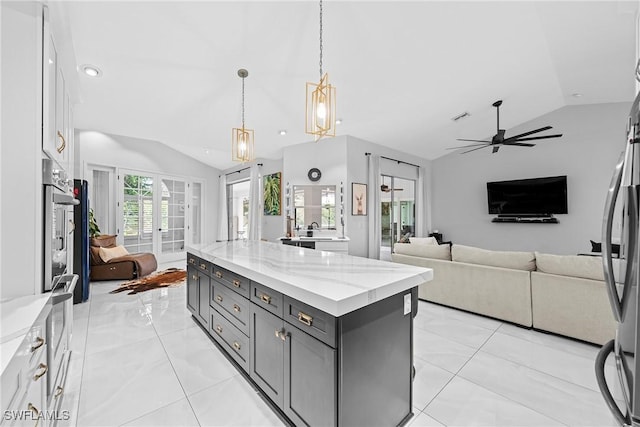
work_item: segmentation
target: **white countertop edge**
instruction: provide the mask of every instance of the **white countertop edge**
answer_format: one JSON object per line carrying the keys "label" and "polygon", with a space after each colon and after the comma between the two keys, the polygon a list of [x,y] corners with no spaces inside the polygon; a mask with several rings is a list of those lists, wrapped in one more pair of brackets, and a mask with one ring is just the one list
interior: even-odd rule
{"label": "white countertop edge", "polygon": [[[414,274],[406,273],[404,277],[379,287],[373,290],[367,290],[355,295],[337,301],[312,291],[273,277],[205,252],[197,248],[187,246],[186,251],[199,257],[271,288],[288,296],[326,312],[334,316],[338,317],[396,294],[420,285],[433,279],[433,271],[427,268],[408,266],[404,266],[408,269],[421,271]],[[216,242],[215,247],[211,245],[205,246],[207,250],[226,245],[226,242]]]}

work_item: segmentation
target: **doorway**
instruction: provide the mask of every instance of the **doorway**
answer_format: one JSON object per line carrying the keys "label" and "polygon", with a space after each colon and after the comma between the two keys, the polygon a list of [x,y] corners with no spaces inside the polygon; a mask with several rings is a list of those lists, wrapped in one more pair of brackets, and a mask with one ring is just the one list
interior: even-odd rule
{"label": "doorway", "polygon": [[415,181],[408,179],[387,175],[381,175],[380,202],[381,200],[381,237],[380,260],[391,261],[391,255],[395,243],[402,239],[415,235]]}
{"label": "doorway", "polygon": [[245,180],[227,184],[228,226],[229,240],[238,240],[248,238],[250,199],[250,180]]}

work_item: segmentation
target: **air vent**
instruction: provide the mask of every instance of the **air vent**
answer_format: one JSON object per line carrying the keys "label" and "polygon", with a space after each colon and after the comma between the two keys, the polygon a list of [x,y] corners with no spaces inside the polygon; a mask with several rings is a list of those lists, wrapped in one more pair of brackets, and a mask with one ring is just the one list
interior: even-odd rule
{"label": "air vent", "polygon": [[462,119],[470,116],[470,113],[468,112],[464,112],[456,116],[451,119],[452,121],[456,122]]}

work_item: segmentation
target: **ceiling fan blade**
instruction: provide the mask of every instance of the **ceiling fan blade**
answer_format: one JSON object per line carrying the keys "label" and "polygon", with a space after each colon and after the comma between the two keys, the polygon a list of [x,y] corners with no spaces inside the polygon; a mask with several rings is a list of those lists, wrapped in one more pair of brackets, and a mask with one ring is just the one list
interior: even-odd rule
{"label": "ceiling fan blade", "polygon": [[482,146],[475,148],[472,149],[461,153],[459,154],[464,154],[481,149],[487,147],[491,146],[489,145],[485,145],[487,146]]}
{"label": "ceiling fan blade", "polygon": [[473,144],[464,146],[460,146],[456,147],[447,148],[447,150],[452,150],[457,149],[474,147],[481,146],[487,146],[490,144],[486,143],[488,144]]}
{"label": "ceiling fan blade", "polygon": [[505,138],[505,142],[507,140],[514,140],[524,136],[528,136],[529,135],[547,130],[552,129],[552,127],[550,126],[546,126],[541,128],[527,132],[518,135],[512,136]]}
{"label": "ceiling fan blade", "polygon": [[481,140],[471,139],[462,139],[458,138],[457,140],[459,141],[474,142],[479,142],[486,143],[488,144],[492,142],[490,141]]}
{"label": "ceiling fan blade", "polygon": [[525,143],[513,142],[506,142],[502,144],[505,145],[519,146],[528,147],[532,147],[536,145],[534,144]]}
{"label": "ceiling fan blade", "polygon": [[562,134],[555,134],[551,135],[541,136],[535,137],[521,138],[514,141],[525,141],[536,140],[554,138],[561,137],[564,135]]}
{"label": "ceiling fan blade", "polygon": [[492,150],[492,154],[494,154],[498,152],[500,147],[498,146],[494,146]]}

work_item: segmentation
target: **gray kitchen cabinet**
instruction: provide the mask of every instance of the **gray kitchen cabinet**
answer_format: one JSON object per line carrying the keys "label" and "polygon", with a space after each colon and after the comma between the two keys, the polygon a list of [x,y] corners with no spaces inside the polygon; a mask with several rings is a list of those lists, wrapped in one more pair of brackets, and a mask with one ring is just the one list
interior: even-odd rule
{"label": "gray kitchen cabinet", "polygon": [[283,412],[298,426],[322,426],[337,425],[337,354],[336,350],[296,328],[288,328],[285,344],[284,359],[284,401]]}
{"label": "gray kitchen cabinet", "polygon": [[203,326],[209,326],[209,314],[210,285],[211,279],[204,273],[198,271],[198,317]]}
{"label": "gray kitchen cabinet", "polygon": [[286,337],[286,333],[283,327],[283,320],[251,302],[250,312],[251,316],[250,325],[250,377],[278,407],[283,408],[284,364],[284,344]]}
{"label": "gray kitchen cabinet", "polygon": [[193,315],[197,315],[199,306],[198,295],[199,290],[198,287],[198,272],[195,267],[188,265],[187,268],[187,307]]}

